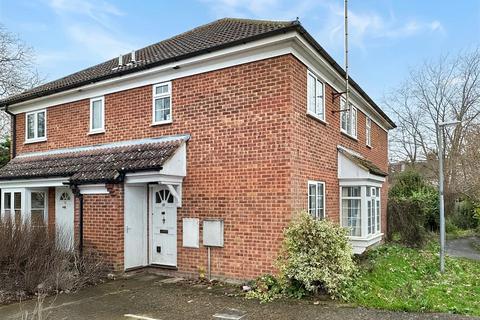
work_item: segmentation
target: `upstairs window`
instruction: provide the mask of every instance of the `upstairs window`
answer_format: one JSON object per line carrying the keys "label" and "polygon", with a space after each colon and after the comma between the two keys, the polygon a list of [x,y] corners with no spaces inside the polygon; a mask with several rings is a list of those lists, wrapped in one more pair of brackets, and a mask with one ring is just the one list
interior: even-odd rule
{"label": "upstairs window", "polygon": [[100,97],[96,98],[92,98],[90,101],[90,133],[92,134],[105,132],[104,123],[104,97]]}
{"label": "upstairs window", "polygon": [[367,117],[366,118],[366,145],[369,147],[371,147],[371,118]]}
{"label": "upstairs window", "polygon": [[309,71],[307,75],[307,113],[325,122],[325,114],[324,91],[324,83],[319,80],[314,74]]}
{"label": "upstairs window", "polygon": [[346,103],[344,99],[342,99],[341,102],[341,131],[350,136],[354,138],[357,138],[357,108],[352,105],[351,102],[349,108],[346,107]]}
{"label": "upstairs window", "polygon": [[308,211],[311,216],[318,219],[322,219],[325,218],[325,185],[323,182],[313,181],[308,181]]}
{"label": "upstairs window", "polygon": [[43,141],[46,140],[46,110],[39,110],[27,113],[26,114],[26,141],[29,142]]}
{"label": "upstairs window", "polygon": [[172,116],[171,93],[171,82],[166,82],[168,83],[164,83],[158,84],[153,86],[153,124],[157,124],[170,123],[172,122]]}

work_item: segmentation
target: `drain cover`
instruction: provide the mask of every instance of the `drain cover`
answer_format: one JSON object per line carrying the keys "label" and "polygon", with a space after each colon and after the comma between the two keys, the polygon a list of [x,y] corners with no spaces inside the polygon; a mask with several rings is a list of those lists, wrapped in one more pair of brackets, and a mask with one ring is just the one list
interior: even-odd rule
{"label": "drain cover", "polygon": [[243,318],[246,316],[246,312],[237,309],[231,308],[226,308],[217,313],[212,316],[219,319],[238,320]]}

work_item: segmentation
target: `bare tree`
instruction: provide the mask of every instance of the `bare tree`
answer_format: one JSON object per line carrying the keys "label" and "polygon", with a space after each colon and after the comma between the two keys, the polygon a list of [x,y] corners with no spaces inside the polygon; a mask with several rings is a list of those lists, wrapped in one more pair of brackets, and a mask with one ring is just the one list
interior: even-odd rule
{"label": "bare tree", "polygon": [[[464,191],[464,183],[460,176],[463,171],[462,160],[465,154],[465,141],[476,132],[468,129],[480,124],[480,51],[478,48],[469,52],[461,53],[454,57],[444,56],[436,61],[425,62],[420,68],[411,71],[409,76],[402,86],[387,97],[384,102],[395,116],[399,129],[391,135],[391,154],[394,159],[407,161],[413,163],[420,161],[426,161],[433,153],[438,160],[437,125],[442,122],[456,119],[462,121],[459,126],[447,128],[443,131],[445,145],[443,157],[445,161],[445,185],[446,197],[452,199],[455,195]],[[436,165],[430,167],[436,170]]]}
{"label": "bare tree", "polygon": [[[34,53],[32,48],[28,46],[15,35],[9,32],[4,26],[0,24],[0,99],[11,95],[16,94],[40,84],[42,80],[39,76],[34,63]],[[8,115],[3,110],[0,114],[0,135],[3,137],[9,133],[10,119]]]}

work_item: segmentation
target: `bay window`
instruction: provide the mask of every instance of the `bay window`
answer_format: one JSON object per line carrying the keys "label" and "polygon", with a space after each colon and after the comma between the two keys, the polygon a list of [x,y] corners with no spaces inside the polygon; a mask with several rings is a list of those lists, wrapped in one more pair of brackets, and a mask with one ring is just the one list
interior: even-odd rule
{"label": "bay window", "polygon": [[355,237],[361,237],[366,238],[380,234],[381,230],[381,221],[380,194],[381,188],[374,186],[341,186],[341,216],[342,226],[349,229],[349,235]]}
{"label": "bay window", "polygon": [[313,72],[308,71],[307,76],[307,113],[325,122],[324,84],[317,76],[312,73]]}
{"label": "bay window", "polygon": [[322,219],[325,218],[325,184],[322,182],[312,181],[308,181],[308,211],[311,216],[318,219]]}
{"label": "bay window", "polygon": [[341,99],[341,107],[340,105],[341,113],[341,131],[346,134],[354,138],[357,138],[357,109],[354,105],[350,103],[350,106],[347,108],[345,99]]}

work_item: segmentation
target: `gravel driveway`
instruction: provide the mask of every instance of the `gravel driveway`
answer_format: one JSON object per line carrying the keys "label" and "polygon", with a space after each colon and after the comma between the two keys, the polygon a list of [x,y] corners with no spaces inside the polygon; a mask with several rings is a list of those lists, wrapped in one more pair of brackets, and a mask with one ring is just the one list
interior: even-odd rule
{"label": "gravel driveway", "polygon": [[[210,289],[205,284],[195,284],[185,281],[176,282],[170,278],[166,278],[155,275],[142,274],[134,276],[128,279],[121,279],[83,290],[79,293],[49,298],[44,302],[44,319],[49,320],[67,319],[71,320],[86,319],[121,319],[126,320],[137,319],[144,320],[209,319],[325,319],[333,320],[354,319],[381,319],[385,320],[394,319],[473,319],[471,318],[445,314],[420,314],[371,310],[360,308],[354,308],[329,301],[316,304],[312,301],[300,300],[282,300],[267,304],[262,304],[233,294],[238,290],[231,287],[217,285]],[[16,304],[0,307],[0,319],[20,319],[21,315],[20,310],[31,310],[35,305],[35,301],[30,301],[23,304]]]}

